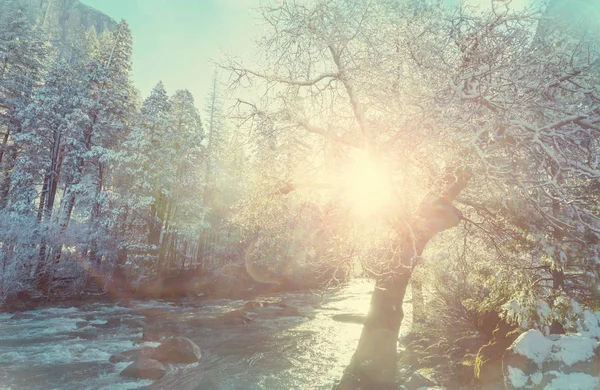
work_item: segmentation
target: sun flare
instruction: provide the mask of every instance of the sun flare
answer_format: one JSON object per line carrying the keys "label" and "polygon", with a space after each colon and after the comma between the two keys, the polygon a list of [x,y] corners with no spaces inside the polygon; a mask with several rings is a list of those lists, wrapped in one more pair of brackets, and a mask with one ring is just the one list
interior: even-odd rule
{"label": "sun flare", "polygon": [[348,172],[346,187],[349,201],[353,211],[360,217],[366,218],[373,217],[382,213],[390,206],[392,200],[393,188],[390,173],[383,164],[366,156],[362,156],[356,159]]}

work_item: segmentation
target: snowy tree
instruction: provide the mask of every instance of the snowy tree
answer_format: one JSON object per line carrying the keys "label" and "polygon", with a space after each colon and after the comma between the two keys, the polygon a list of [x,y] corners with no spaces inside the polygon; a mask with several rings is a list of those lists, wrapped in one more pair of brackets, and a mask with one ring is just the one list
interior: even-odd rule
{"label": "snowy tree", "polygon": [[201,143],[204,136],[199,114],[192,95],[187,90],[177,91],[172,98],[168,97],[163,85],[159,83],[144,102],[135,125],[125,141],[119,158],[121,170],[119,186],[122,196],[132,214],[131,222],[137,227],[135,236],[128,234],[130,240],[127,245],[136,249],[129,260],[143,277],[163,274],[178,263],[178,254],[183,253],[183,263],[190,243],[196,241],[204,207],[202,202],[204,153]]}
{"label": "snowy tree", "polygon": [[29,103],[34,89],[40,83],[44,70],[45,60],[49,53],[48,45],[41,30],[31,25],[26,16],[23,7],[19,2],[10,0],[5,6],[4,11],[0,17],[0,131],[2,131],[2,139],[0,147],[0,170],[2,187],[0,187],[0,208],[6,207],[11,186],[11,174],[18,154],[18,150],[10,137],[21,132],[21,125],[15,114]]}
{"label": "snowy tree", "polygon": [[184,241],[196,241],[201,223],[199,216],[203,215],[205,211],[201,193],[197,189],[203,189],[205,182],[203,172],[205,152],[201,144],[205,135],[198,110],[195,106],[192,94],[187,90],[179,90],[172,96],[173,122],[171,148],[175,158],[170,162],[174,171],[171,180],[169,192],[170,197],[167,201],[159,255],[159,269],[168,265],[172,266],[177,263],[176,252],[175,248],[179,237],[185,238]]}
{"label": "snowy tree", "polygon": [[136,229],[138,234],[129,236],[127,245],[137,249],[130,260],[137,264],[151,262],[150,267],[154,267],[162,233],[165,203],[164,199],[168,193],[168,180],[172,177],[171,158],[175,157],[170,149],[170,138],[172,122],[172,110],[170,100],[161,82],[151,92],[150,96],[145,99],[136,123],[124,142],[119,163],[121,173],[118,182],[123,199],[128,204],[131,211],[133,220],[139,220],[136,224],[140,230]]}
{"label": "snowy tree", "polygon": [[112,225],[113,216],[108,212],[106,203],[110,197],[110,192],[103,191],[105,186],[110,185],[111,173],[106,167],[120,139],[124,138],[129,119],[135,107],[135,96],[129,77],[131,66],[131,32],[124,20],[111,32],[104,35],[103,45],[97,47],[93,34],[87,34],[83,46],[88,46],[87,55],[81,57],[80,66],[69,65],[79,73],[70,82],[78,88],[79,94],[70,96],[73,102],[73,108],[66,118],[72,138],[67,141],[69,147],[63,163],[68,173],[65,177],[64,192],[60,206],[60,214],[56,216],[58,227],[58,240],[46,257],[41,259],[37,269],[40,287],[46,288],[50,291],[54,273],[61,261],[65,236],[75,209],[76,203],[88,218],[90,228],[88,238],[79,237],[80,249],[88,256],[93,267],[98,271],[102,256],[110,253],[100,252],[100,237],[110,237],[107,227]]}

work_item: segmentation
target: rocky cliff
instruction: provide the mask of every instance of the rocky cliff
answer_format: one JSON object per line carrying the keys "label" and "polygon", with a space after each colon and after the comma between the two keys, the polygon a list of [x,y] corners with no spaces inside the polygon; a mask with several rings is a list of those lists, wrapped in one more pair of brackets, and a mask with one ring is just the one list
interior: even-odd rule
{"label": "rocky cliff", "polygon": [[99,11],[82,3],[78,0],[0,0],[0,14],[9,2],[15,1],[24,5],[27,11],[29,18],[34,22],[41,23],[46,31],[50,32],[55,45],[63,54],[67,52],[72,42],[83,32],[93,27],[98,34],[116,27],[116,22],[111,18]]}

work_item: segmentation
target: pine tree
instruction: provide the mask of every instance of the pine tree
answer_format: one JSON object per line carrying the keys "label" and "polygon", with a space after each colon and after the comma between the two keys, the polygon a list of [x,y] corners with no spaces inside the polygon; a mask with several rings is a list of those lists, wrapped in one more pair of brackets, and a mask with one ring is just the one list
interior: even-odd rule
{"label": "pine tree", "polygon": [[11,137],[19,133],[22,126],[16,114],[30,102],[34,88],[40,84],[44,70],[44,65],[49,53],[48,44],[41,30],[31,25],[26,16],[23,6],[19,2],[12,0],[4,7],[4,11],[0,17],[0,131],[2,131],[2,138],[0,148],[0,170],[2,186],[0,188],[0,208],[6,207],[9,201],[9,194],[11,186],[11,177],[15,162],[17,158],[18,150]]}
{"label": "pine tree", "polygon": [[132,223],[140,228],[135,234],[129,234],[127,238],[127,246],[136,247],[137,255],[131,260],[141,263],[154,263],[158,252],[168,192],[168,178],[171,174],[172,155],[169,150],[171,138],[172,112],[170,100],[161,81],[151,92],[150,96],[145,99],[135,124],[124,142],[119,161],[120,181],[119,191],[133,214],[137,216]]}
{"label": "pine tree", "polygon": [[[175,247],[176,238],[185,231],[194,230],[191,226],[197,224],[198,217],[205,213],[201,195],[197,192],[204,184],[200,173],[204,165],[203,157],[204,151],[201,143],[205,135],[203,129],[199,113],[195,105],[193,95],[187,90],[180,90],[175,92],[172,99],[173,117],[173,136],[171,146],[171,152],[174,158],[172,164],[174,174],[169,184],[170,190],[170,197],[167,203],[158,261],[158,267],[161,271],[165,265],[173,266],[177,261]],[[187,237],[188,241],[198,236],[192,233],[192,237]]]}
{"label": "pine tree", "polygon": [[[100,237],[110,237],[105,228],[113,222],[109,214],[102,219],[106,204],[111,195],[103,190],[111,179],[111,173],[106,166],[114,157],[114,149],[125,136],[135,105],[135,94],[130,80],[131,62],[131,32],[126,22],[122,20],[115,30],[102,35],[96,55],[94,33],[87,34],[86,41],[90,44],[88,54],[89,61],[83,66],[81,85],[83,92],[76,110],[70,116],[71,126],[77,130],[67,162],[70,168],[69,180],[65,184],[65,193],[61,202],[61,214],[59,218],[59,236],[64,236],[70,222],[76,203],[87,210],[89,217],[89,235],[82,251],[86,253],[94,269],[99,270],[102,254],[98,252],[101,246]],[[39,278],[42,286],[52,281],[54,272],[61,258],[63,243],[59,241],[52,251],[52,262],[46,266],[42,265]]]}

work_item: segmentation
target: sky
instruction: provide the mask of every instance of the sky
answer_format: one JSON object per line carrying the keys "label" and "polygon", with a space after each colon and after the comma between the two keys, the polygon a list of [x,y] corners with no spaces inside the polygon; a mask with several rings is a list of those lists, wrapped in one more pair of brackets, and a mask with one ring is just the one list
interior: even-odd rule
{"label": "sky", "polygon": [[189,89],[195,97],[197,107],[202,108],[212,82],[214,67],[209,60],[219,58],[223,52],[235,55],[249,54],[253,47],[254,37],[259,35],[256,7],[259,0],[80,0],[84,3],[108,15],[117,21],[123,18],[127,20],[132,30],[133,38],[133,81],[144,97],[148,96],[150,91],[159,81],[163,81],[167,90],[170,95],[178,89]]}
{"label": "sky", "polygon": [[[132,30],[134,42],[133,51],[133,79],[136,86],[142,93],[142,97],[146,97],[159,80],[164,82],[166,90],[171,94],[178,89],[188,88],[195,97],[197,107],[202,108],[211,85],[215,68],[209,60],[222,58],[221,52],[240,57],[251,55],[255,39],[261,35],[256,7],[260,4],[260,0],[80,0],[84,3],[97,9],[118,21],[123,18],[127,20]],[[492,2],[489,0],[465,0],[469,3],[485,6]],[[531,0],[512,0],[511,5],[517,8],[521,7]],[[444,0],[448,3],[458,3],[459,0]]]}

